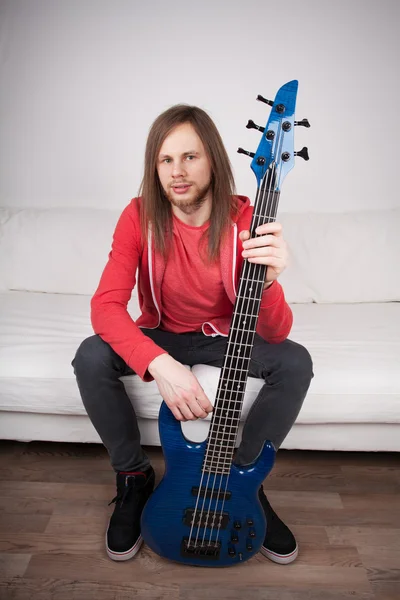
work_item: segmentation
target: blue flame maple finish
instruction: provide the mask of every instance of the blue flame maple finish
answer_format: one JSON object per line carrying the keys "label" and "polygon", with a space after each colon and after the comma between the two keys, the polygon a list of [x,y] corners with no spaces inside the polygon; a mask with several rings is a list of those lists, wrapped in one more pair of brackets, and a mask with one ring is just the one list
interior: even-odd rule
{"label": "blue flame maple finish", "polygon": [[[260,550],[266,534],[266,519],[258,497],[259,487],[273,466],[276,451],[267,440],[256,462],[246,467],[238,467],[233,462],[235,448],[261,299],[264,288],[266,266],[244,260],[223,363],[220,376],[209,433],[206,441],[197,444],[183,437],[181,425],[163,401],[159,417],[160,437],[166,463],[166,471],[164,477],[149,499],[142,514],[141,526],[143,539],[154,551],[165,558],[192,565],[215,567],[230,566],[247,560]],[[293,138],[294,114],[298,82],[294,80],[281,87],[272,105],[269,119],[265,128],[255,127],[263,132],[256,154],[238,150],[254,157],[251,166],[257,179],[257,192],[250,229],[252,237],[256,236],[256,230],[259,225],[275,220],[282,181],[294,164]]]}
{"label": "blue flame maple finish", "polygon": [[[231,566],[250,558],[259,551],[265,538],[266,524],[264,513],[258,498],[258,489],[273,466],[275,454],[272,444],[266,442],[256,462],[249,466],[239,467],[232,464],[226,490],[229,499],[206,500],[202,517],[205,521],[209,509],[227,514],[226,522],[219,530],[215,527],[193,528],[192,540],[199,544],[202,539],[219,542],[218,557],[201,555],[201,547],[197,553],[183,553],[182,548],[185,539],[190,538],[191,524],[185,524],[186,510],[195,509],[198,494],[195,490],[200,486],[206,442],[197,443],[187,440],[183,435],[180,422],[176,419],[163,401],[160,411],[159,420],[160,437],[165,459],[165,475],[150,497],[142,514],[141,526],[143,539],[150,548],[162,557],[190,565],[216,567]],[[225,491],[226,475],[211,475],[207,487],[211,490],[217,491],[222,481],[221,491]],[[203,478],[201,487],[207,486],[207,473]],[[198,505],[199,518],[204,495]]]}

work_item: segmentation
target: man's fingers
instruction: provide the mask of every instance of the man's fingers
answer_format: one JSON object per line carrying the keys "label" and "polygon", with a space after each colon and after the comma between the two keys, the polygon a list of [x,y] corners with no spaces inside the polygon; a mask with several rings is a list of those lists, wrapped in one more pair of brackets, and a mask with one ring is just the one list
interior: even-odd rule
{"label": "man's fingers", "polygon": [[195,399],[200,405],[202,409],[208,413],[212,412],[213,411],[213,407],[211,403],[201,387],[200,385],[200,388],[196,393]]}
{"label": "man's fingers", "polygon": [[198,418],[204,418],[208,415],[207,411],[203,409],[203,408],[196,398],[188,402],[188,405],[193,414]]}
{"label": "man's fingers", "polygon": [[197,418],[192,411],[188,405],[185,401],[181,401],[181,403],[179,403],[178,408],[182,414],[185,420],[193,420]]}
{"label": "man's fingers", "polygon": [[182,421],[185,420],[182,414],[177,407],[170,407],[170,409],[172,412],[174,416],[178,421]]}

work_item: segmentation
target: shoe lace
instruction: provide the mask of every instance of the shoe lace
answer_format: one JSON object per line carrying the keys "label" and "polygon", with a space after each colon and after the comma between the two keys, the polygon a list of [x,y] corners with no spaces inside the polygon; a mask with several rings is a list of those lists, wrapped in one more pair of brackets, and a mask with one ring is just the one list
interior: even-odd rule
{"label": "shoe lace", "polygon": [[121,509],[123,505],[134,488],[133,481],[134,480],[128,479],[126,484],[124,485],[123,490],[122,492],[122,488],[117,489],[117,494],[108,504],[109,507],[112,503],[118,504],[119,502],[119,506]]}

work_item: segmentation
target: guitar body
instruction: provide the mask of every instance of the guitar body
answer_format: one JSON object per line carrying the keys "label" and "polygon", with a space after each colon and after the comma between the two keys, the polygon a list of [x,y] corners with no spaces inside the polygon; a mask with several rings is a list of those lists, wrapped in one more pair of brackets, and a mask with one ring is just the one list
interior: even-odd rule
{"label": "guitar body", "polygon": [[[248,559],[260,550],[266,531],[266,520],[258,498],[258,489],[273,466],[275,452],[272,445],[266,442],[256,462],[249,466],[241,467],[232,464],[229,475],[204,474],[201,485],[217,496],[219,490],[224,497],[209,498],[205,492],[200,497],[198,491],[207,442],[191,442],[183,436],[181,426],[163,401],[160,409],[159,426],[166,468],[164,477],[149,499],[142,514],[141,529],[144,540],[152,550],[163,557],[190,565],[216,567],[230,566]],[[215,513],[222,516],[221,528],[213,527],[211,516]],[[209,526],[192,528],[191,523],[197,502],[197,523]],[[191,545],[187,543],[192,529]]]}

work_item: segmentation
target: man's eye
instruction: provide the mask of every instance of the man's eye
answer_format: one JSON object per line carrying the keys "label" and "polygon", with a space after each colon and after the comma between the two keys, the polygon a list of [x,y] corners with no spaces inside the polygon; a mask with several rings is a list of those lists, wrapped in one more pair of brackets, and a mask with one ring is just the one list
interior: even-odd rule
{"label": "man's eye", "polygon": [[170,158],[166,158],[164,159],[163,160],[164,163],[168,163],[172,160]]}
{"label": "man's eye", "polygon": [[188,155],[187,157],[188,161],[190,158],[190,160],[195,158],[195,156],[193,155]]}

